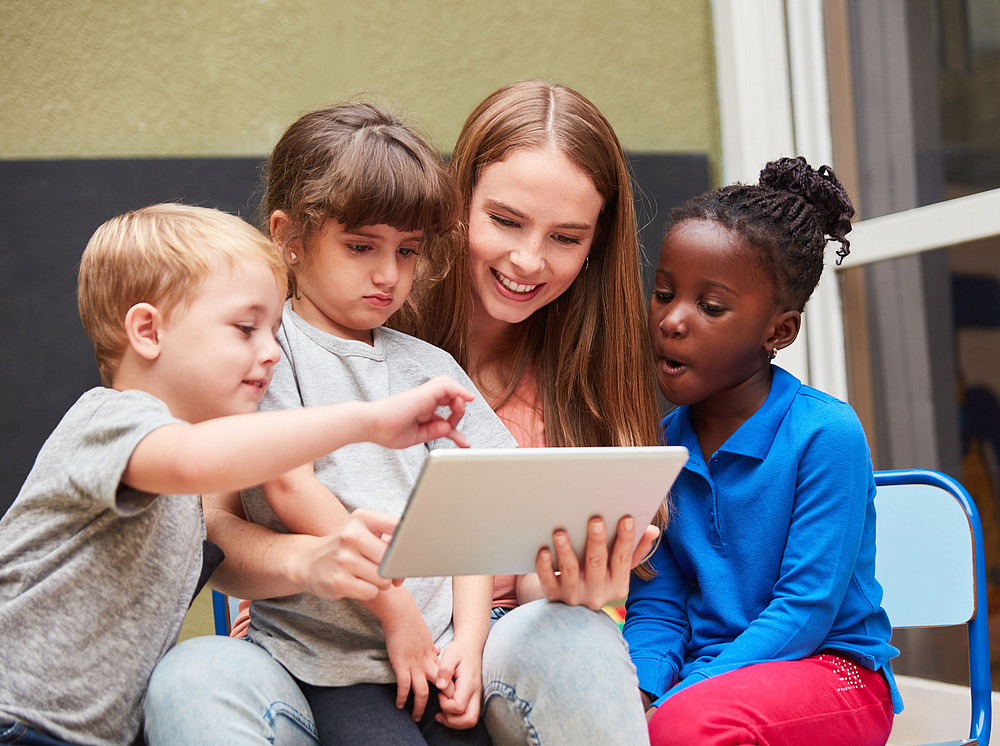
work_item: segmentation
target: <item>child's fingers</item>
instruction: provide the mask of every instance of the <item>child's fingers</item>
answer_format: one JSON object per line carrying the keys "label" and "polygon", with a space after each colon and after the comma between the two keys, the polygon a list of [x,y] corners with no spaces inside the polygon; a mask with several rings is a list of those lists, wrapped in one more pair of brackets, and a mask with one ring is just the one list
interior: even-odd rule
{"label": "child's fingers", "polygon": [[457,710],[457,707],[453,701],[442,700],[440,701],[441,713],[436,716],[436,721],[452,729],[467,729],[475,726],[479,719],[480,713],[480,708],[478,703],[474,703],[469,707],[463,710]]}
{"label": "child's fingers", "polygon": [[419,722],[423,715],[429,695],[429,687],[426,679],[422,676],[418,676],[412,680],[413,705],[412,716],[414,722]]}
{"label": "child's fingers", "polygon": [[449,727],[459,729],[466,729],[474,726],[478,720],[481,713],[481,689],[480,685],[481,677],[479,673],[463,673],[463,667],[458,665],[454,688],[454,696],[450,697],[439,697],[442,714],[437,717],[438,721]]}
{"label": "child's fingers", "polygon": [[471,447],[469,442],[461,432],[456,429],[452,429],[446,436],[461,448],[467,448]]}
{"label": "child's fingers", "polygon": [[461,670],[456,678],[453,689],[452,702],[461,713],[468,711],[475,695],[479,694],[479,686],[480,676],[462,675]]}
{"label": "child's fingers", "polygon": [[444,375],[433,378],[424,385],[428,387],[437,399],[441,405],[446,405],[449,399],[460,398],[467,402],[472,400],[474,396],[469,390],[459,384],[453,379],[447,376]]}
{"label": "child's fingers", "polygon": [[635,534],[635,523],[631,516],[623,516],[618,523],[616,533],[616,539],[611,554],[608,571],[609,581],[607,591],[608,597],[604,599],[605,602],[625,597],[628,592],[628,587],[632,564],[632,550]]}
{"label": "child's fingers", "polygon": [[449,423],[455,428],[464,415],[466,410],[466,403],[461,397],[455,396],[448,405],[449,406],[450,414],[448,418]]}
{"label": "child's fingers", "polygon": [[453,697],[453,680],[455,676],[458,660],[450,653],[450,647],[446,647],[444,653],[441,657],[437,672],[435,679],[435,685],[437,689],[447,697]]}
{"label": "child's fingers", "polygon": [[397,671],[397,693],[395,705],[399,709],[403,709],[409,696],[411,687],[410,672],[406,669]]}

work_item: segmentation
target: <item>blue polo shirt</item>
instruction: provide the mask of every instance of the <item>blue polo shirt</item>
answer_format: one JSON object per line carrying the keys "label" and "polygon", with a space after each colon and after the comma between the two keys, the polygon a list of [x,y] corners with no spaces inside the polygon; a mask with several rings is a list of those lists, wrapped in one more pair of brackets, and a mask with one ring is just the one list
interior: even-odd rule
{"label": "blue polo shirt", "polygon": [[828,649],[887,676],[896,712],[903,708],[888,661],[899,652],[889,644],[891,625],[880,605],[883,591],[875,578],[875,489],[868,443],[856,414],[847,404],[805,385],[785,370],[772,365],[772,385],[765,403],[705,462],[686,406],[672,411],[662,422],[664,443],[686,445],[691,455],[671,493],[672,507],[667,531],[650,561],[657,574],[651,581],[632,578],[624,630],[641,687],[661,703],[666,697],[695,682],[758,662],[802,659]]}

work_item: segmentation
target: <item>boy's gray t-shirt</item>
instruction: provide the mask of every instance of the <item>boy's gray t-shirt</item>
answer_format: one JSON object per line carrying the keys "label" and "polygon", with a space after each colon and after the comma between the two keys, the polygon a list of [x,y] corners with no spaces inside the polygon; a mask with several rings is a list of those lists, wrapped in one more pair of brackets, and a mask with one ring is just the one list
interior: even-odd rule
{"label": "boy's gray t-shirt", "polygon": [[85,393],[69,410],[43,446],[15,502],[0,521],[0,715],[69,741],[98,744],[131,744],[139,732],[146,687],[154,665],[175,642],[201,572],[204,529],[200,499],[196,496],[158,496],[129,489],[119,482],[136,445],[154,429],[177,422],[163,402],[145,392],[96,388]]}
{"label": "boy's gray t-shirt", "polygon": [[[260,409],[285,409],[355,400],[373,400],[410,389],[438,375],[447,374],[476,394],[458,427],[473,447],[513,447],[517,444],[450,354],[421,340],[384,327],[373,329],[373,345],[332,336],[308,324],[286,305],[278,338],[282,355]],[[378,618],[354,599],[326,600],[305,593],[283,598],[252,602],[249,638],[266,649],[296,677],[308,683],[323,686],[342,686],[360,683],[391,683],[396,680],[386,652],[384,638]],[[315,461],[315,476],[351,510],[365,508],[401,515],[429,447],[454,447],[451,441],[445,439],[400,450],[365,443],[351,444]],[[452,605],[451,578],[414,578],[403,582],[421,611],[435,644],[442,648],[452,639]],[[249,520],[285,532],[259,488],[243,491],[244,507]],[[441,527],[441,541],[448,541],[447,527]]]}

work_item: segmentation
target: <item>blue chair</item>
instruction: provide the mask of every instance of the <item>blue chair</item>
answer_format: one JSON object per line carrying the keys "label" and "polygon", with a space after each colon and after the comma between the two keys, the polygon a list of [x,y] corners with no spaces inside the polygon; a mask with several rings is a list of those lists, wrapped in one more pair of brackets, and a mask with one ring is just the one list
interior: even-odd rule
{"label": "blue chair", "polygon": [[229,596],[213,589],[212,594],[213,611],[215,634],[217,635],[228,636],[233,622],[237,618],[239,599],[234,597]]}
{"label": "blue chair", "polygon": [[876,576],[884,590],[883,606],[894,628],[965,625],[968,636],[972,711],[969,738],[951,741],[931,746],[988,746],[991,725],[991,681],[986,594],[985,563],[981,524],[975,504],[961,484],[946,475],[928,469],[875,472],[877,524]]}

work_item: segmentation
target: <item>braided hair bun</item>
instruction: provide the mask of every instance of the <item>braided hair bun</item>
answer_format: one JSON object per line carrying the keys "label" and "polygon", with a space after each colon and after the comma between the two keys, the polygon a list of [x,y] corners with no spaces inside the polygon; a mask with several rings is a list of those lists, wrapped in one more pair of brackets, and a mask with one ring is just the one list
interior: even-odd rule
{"label": "braided hair bun", "polygon": [[671,211],[667,232],[686,220],[709,220],[731,231],[739,246],[756,252],[761,269],[760,276],[773,284],[777,302],[786,308],[802,311],[818,282],[823,270],[826,244],[830,238],[840,243],[838,264],[849,252],[849,243],[846,238],[854,211],[850,198],[829,167],[814,169],[802,157],[778,159],[767,164],[761,173],[759,183],[754,185],[736,184],[719,188],[699,195]]}
{"label": "braided hair bun", "polygon": [[781,158],[769,163],[760,171],[759,186],[797,194],[815,210],[815,218],[824,234],[841,245],[837,252],[839,264],[849,253],[849,242],[845,236],[851,229],[851,219],[855,213],[851,199],[831,168],[825,165],[813,170],[803,157]]}

